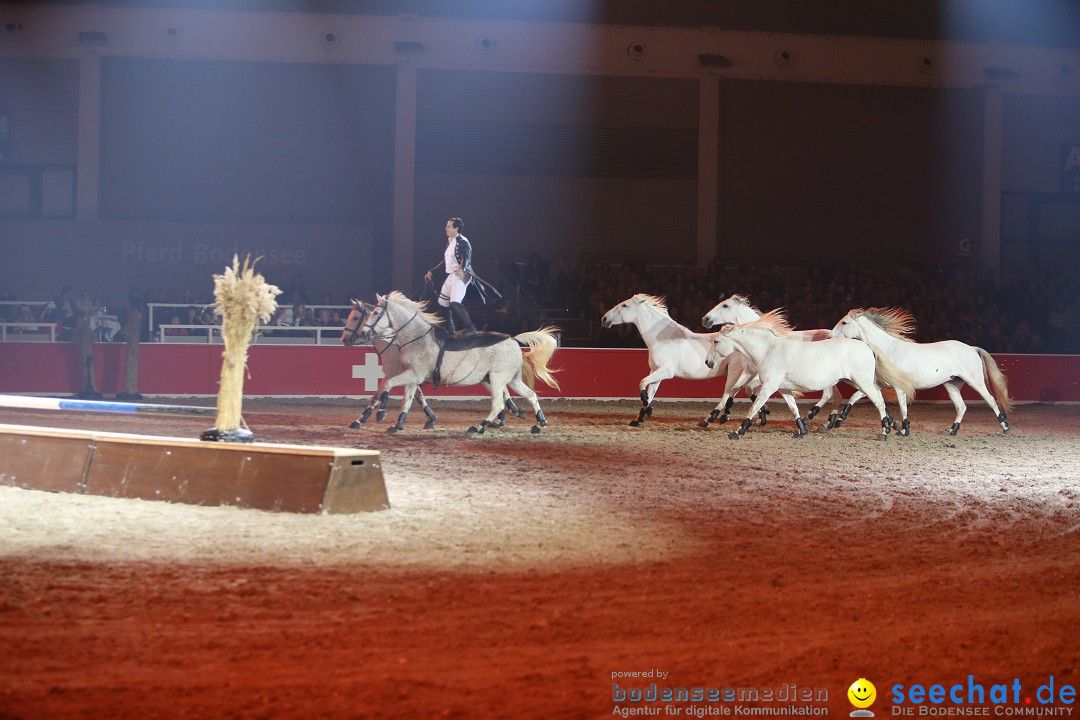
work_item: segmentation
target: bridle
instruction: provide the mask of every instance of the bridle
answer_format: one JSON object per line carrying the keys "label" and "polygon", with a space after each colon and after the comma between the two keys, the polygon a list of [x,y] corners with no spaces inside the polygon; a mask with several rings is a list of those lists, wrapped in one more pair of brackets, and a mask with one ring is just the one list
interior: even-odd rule
{"label": "bridle", "polygon": [[343,340],[345,334],[348,333],[350,338],[350,344],[355,344],[358,340],[363,339],[360,331],[366,323],[366,319],[370,311],[366,309],[366,305],[362,303],[358,303],[354,306],[354,310],[362,312],[362,318],[357,324],[356,328],[349,327],[347,322],[343,330]]}
{"label": "bridle", "polygon": [[[385,302],[373,309],[380,309],[379,314],[372,319],[369,313],[369,318],[360,325],[360,331],[349,329],[355,336],[365,339],[376,339],[384,341],[387,345],[380,351],[376,349],[377,356],[381,356],[391,345],[396,345],[400,350],[421,339],[432,332],[432,327],[428,326],[427,331],[404,343],[399,342],[398,335],[419,315],[419,311],[415,312],[405,323],[398,328],[394,328],[392,317],[388,315],[389,305]],[[389,332],[376,335],[374,328],[385,316]]]}

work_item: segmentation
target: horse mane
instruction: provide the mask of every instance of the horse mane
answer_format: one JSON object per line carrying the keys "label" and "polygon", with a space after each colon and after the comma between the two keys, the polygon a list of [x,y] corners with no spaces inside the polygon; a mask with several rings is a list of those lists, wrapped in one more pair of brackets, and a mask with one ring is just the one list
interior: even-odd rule
{"label": "horse mane", "polygon": [[864,309],[860,308],[850,312],[853,317],[864,317],[888,334],[901,340],[912,342],[911,336],[915,331],[915,321],[912,315],[906,310],[899,308],[874,308]]}
{"label": "horse mane", "polygon": [[739,294],[733,294],[724,302],[732,302],[743,305],[761,314],[761,311],[752,305],[747,296]]}
{"label": "horse mane", "polygon": [[437,325],[442,323],[442,319],[438,314],[426,311],[427,301],[414,301],[399,291],[392,291],[387,297],[387,301],[415,313],[430,325]]}
{"label": "horse mane", "polygon": [[766,330],[777,336],[784,336],[789,335],[792,329],[784,313],[783,309],[777,308],[761,315],[759,319],[751,322],[733,326],[738,328],[753,329],[758,328]]}
{"label": "horse mane", "polygon": [[666,299],[662,296],[656,296],[643,293],[638,293],[631,299],[635,299],[640,302],[649,306],[666,316],[670,317],[666,304]]}

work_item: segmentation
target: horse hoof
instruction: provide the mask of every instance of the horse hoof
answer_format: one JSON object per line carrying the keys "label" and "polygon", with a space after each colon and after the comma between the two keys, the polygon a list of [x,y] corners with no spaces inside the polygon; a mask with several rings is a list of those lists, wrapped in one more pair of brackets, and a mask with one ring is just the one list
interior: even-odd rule
{"label": "horse hoof", "polygon": [[703,428],[707,428],[709,426],[709,422],[706,418],[706,420],[699,421],[698,426]]}
{"label": "horse hoof", "polygon": [[887,441],[887,440],[889,436],[888,435],[883,433],[884,434],[880,434],[878,439],[881,441]]}
{"label": "horse hoof", "polygon": [[467,432],[468,434],[472,434],[479,433],[479,431],[477,427],[476,426],[472,426],[468,428]]}
{"label": "horse hoof", "polygon": [[910,434],[910,429],[906,430],[907,431],[903,430],[897,429],[897,435],[901,437],[909,437],[911,433]]}
{"label": "horse hoof", "polygon": [[730,432],[728,435],[729,439],[735,440],[739,440],[741,439],[741,435],[737,432]]}
{"label": "horse hoof", "polygon": [[797,432],[793,433],[793,438],[796,439],[801,439],[807,434],[805,433],[800,432]]}
{"label": "horse hoof", "polygon": [[531,433],[534,434],[539,434],[541,433],[541,429],[539,426],[535,425],[531,427]]}
{"label": "horse hoof", "polygon": [[629,427],[639,427],[643,424],[640,421],[636,420],[629,422]]}
{"label": "horse hoof", "polygon": [[361,425],[359,421],[354,421],[350,423],[349,427],[352,429],[358,429],[362,426]]}
{"label": "horse hoof", "polygon": [[385,411],[381,411],[377,412],[376,417],[377,421],[381,421],[385,419],[387,412]]}
{"label": "horse hoof", "polygon": [[840,428],[844,426],[846,421],[842,419],[837,419],[835,423],[833,425],[834,428]]}
{"label": "horse hoof", "polygon": [[431,420],[430,420],[424,424],[423,429],[433,429],[435,426],[435,421]]}
{"label": "horse hoof", "polygon": [[390,426],[392,427],[387,428],[386,432],[389,434],[393,434],[397,433],[399,429],[395,426]]}

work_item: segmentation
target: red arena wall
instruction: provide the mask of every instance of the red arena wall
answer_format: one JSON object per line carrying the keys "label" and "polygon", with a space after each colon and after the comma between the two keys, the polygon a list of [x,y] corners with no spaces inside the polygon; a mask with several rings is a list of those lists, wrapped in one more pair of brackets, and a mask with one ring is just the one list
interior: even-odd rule
{"label": "red arena wall", "polygon": [[[372,393],[381,374],[375,352],[369,347],[258,345],[250,347],[245,395],[257,396],[364,396]],[[639,380],[649,372],[647,351],[640,349],[565,349],[558,350],[552,365],[559,370],[560,391],[540,385],[539,395],[552,397],[617,399],[637,397]],[[76,394],[84,388],[84,371],[75,346],[68,343],[0,342],[0,392],[55,395]],[[143,394],[187,396],[216,395],[221,363],[222,345],[148,343],[140,345],[138,391]],[[1008,379],[1011,395],[1019,402],[1080,402],[1080,355],[1010,355],[994,356]],[[94,345],[94,376],[97,390],[107,396],[124,390],[126,345],[105,343]],[[671,399],[716,399],[722,394],[723,378],[706,381],[667,380],[662,384],[657,397]],[[424,393],[436,397],[475,397],[482,394],[481,387],[443,388],[430,392],[427,386]],[[941,388],[919,393],[920,400],[946,400]],[[976,397],[965,387],[965,397]]]}

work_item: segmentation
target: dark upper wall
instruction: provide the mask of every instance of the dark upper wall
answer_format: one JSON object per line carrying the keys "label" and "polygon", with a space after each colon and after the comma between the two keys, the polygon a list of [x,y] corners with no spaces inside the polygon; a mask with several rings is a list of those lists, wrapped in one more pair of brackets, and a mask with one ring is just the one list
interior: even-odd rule
{"label": "dark upper wall", "polygon": [[978,238],[981,227],[982,165],[982,103],[978,92],[790,83],[732,82],[724,83],[721,96],[720,221],[723,257],[767,257],[782,263],[790,260],[889,259],[955,261],[960,237]]}
{"label": "dark upper wall", "polygon": [[[689,27],[712,26],[732,30],[990,42],[1065,47],[1080,47],[1080,4],[1072,0],[907,0],[898,3],[879,0],[831,0],[822,3],[805,0],[625,0],[152,0],[97,0],[97,4],[126,7],[167,7],[212,10],[262,10],[266,11],[343,14],[413,14],[425,17],[569,22],[654,27]],[[53,0],[39,0],[43,4],[80,4]]]}
{"label": "dark upper wall", "polygon": [[394,77],[392,69],[381,67],[103,58],[102,65],[101,182],[101,220],[141,220],[199,222],[349,223],[387,227],[393,157]]}

